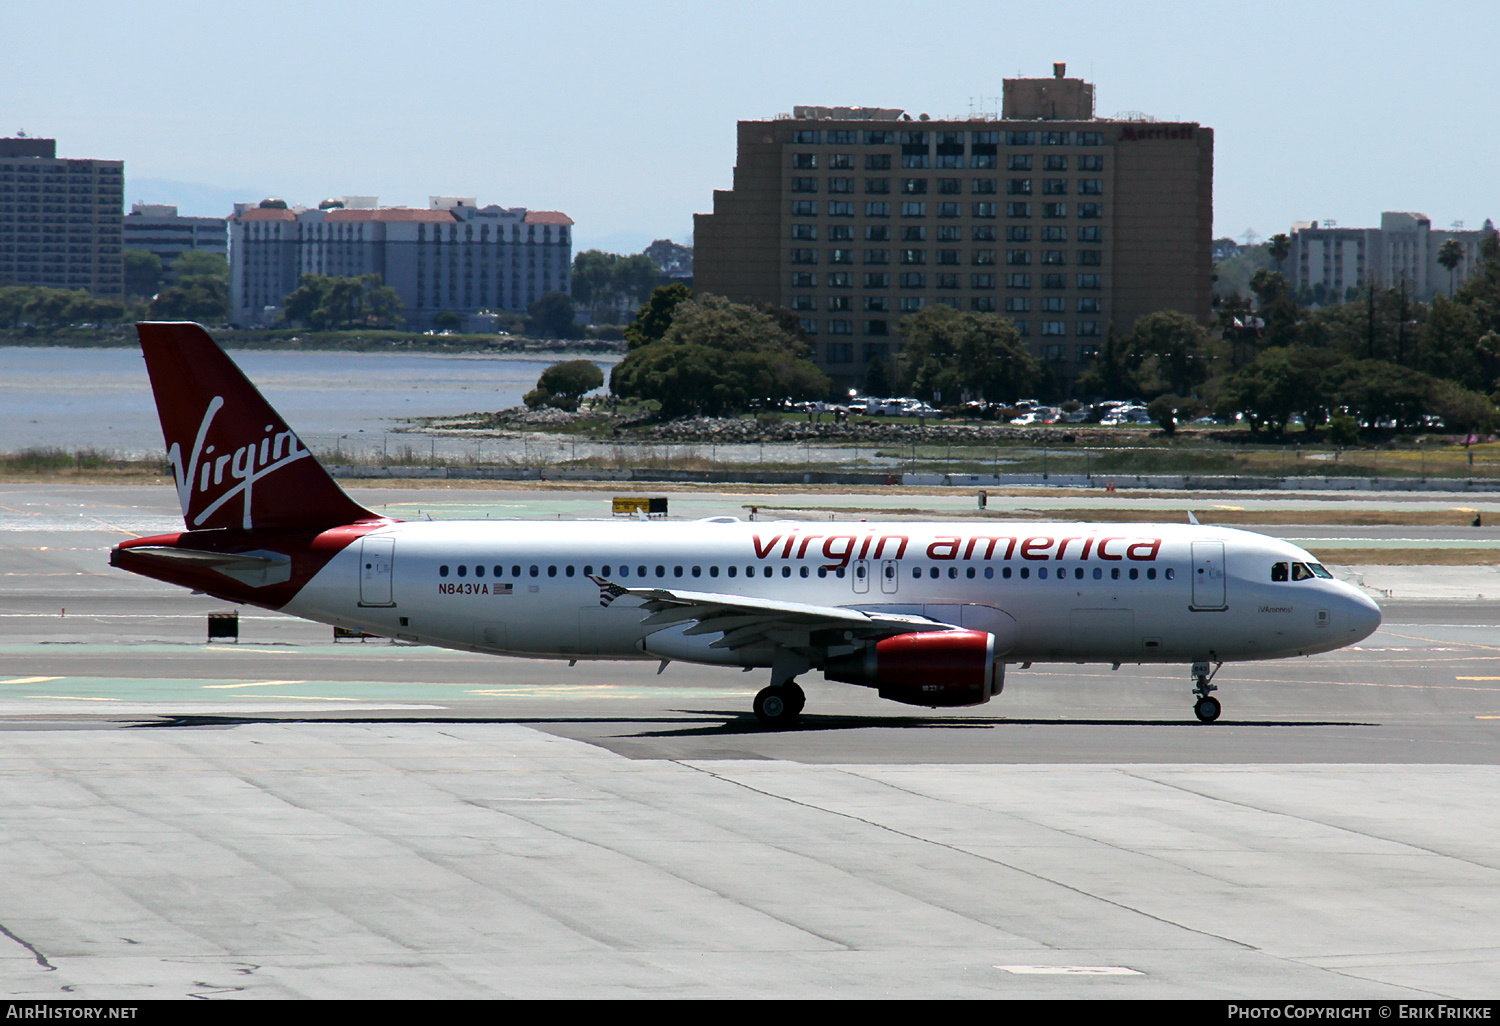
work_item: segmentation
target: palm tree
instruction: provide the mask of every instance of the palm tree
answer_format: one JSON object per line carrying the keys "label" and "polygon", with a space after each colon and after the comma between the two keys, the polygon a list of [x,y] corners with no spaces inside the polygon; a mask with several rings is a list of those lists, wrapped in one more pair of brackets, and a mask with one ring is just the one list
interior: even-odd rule
{"label": "palm tree", "polygon": [[1457,240],[1450,238],[1442,243],[1438,251],[1437,262],[1450,271],[1450,299],[1453,295],[1455,287],[1454,273],[1456,268],[1462,261],[1464,257],[1463,248]]}
{"label": "palm tree", "polygon": [[1272,236],[1266,243],[1267,253],[1276,261],[1278,271],[1282,271],[1282,263],[1289,254],[1291,246],[1291,239],[1284,233],[1279,233]]}

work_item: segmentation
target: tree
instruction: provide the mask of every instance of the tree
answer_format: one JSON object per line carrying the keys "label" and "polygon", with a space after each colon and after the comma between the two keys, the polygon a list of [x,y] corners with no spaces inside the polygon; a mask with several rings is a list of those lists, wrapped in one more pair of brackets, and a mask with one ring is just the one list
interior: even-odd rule
{"label": "tree", "polygon": [[575,327],[573,301],[567,293],[552,291],[544,294],[528,305],[528,332],[548,338],[573,338]]}
{"label": "tree", "polygon": [[1459,241],[1450,238],[1444,241],[1439,248],[1436,261],[1450,272],[1450,297],[1454,295],[1455,289],[1455,270],[1463,259],[1463,251]]}
{"label": "tree", "polygon": [[1183,403],[1181,397],[1174,395],[1162,395],[1152,400],[1147,406],[1147,412],[1151,419],[1160,425],[1168,436],[1174,436],[1177,425],[1176,417],[1179,405]]}
{"label": "tree", "polygon": [[199,250],[189,250],[176,257],[167,268],[169,275],[175,280],[180,282],[184,277],[207,276],[223,279],[227,284],[230,271],[228,261],[223,255]]}
{"label": "tree", "polygon": [[588,250],[575,255],[572,276],[573,297],[597,317],[601,309],[607,310],[615,324],[623,308],[640,306],[659,281],[662,273],[656,261],[646,254],[624,256],[597,250]]}
{"label": "tree", "polygon": [[159,288],[163,272],[163,267],[160,257],[149,250],[124,250],[123,256],[124,270],[124,284],[126,295],[149,297],[155,295]]}
{"label": "tree", "polygon": [[693,275],[693,247],[678,244],[668,239],[654,240],[642,253],[655,262],[663,275],[671,277],[684,277]]}
{"label": "tree", "polygon": [[902,320],[901,325],[904,346],[897,365],[901,389],[923,400],[957,402],[965,392],[992,402],[1009,402],[1034,391],[1043,378],[1042,368],[1023,343],[1012,321],[996,314],[960,312],[945,305],[935,305]]}
{"label": "tree", "polygon": [[283,317],[285,321],[301,323],[316,331],[359,326],[395,326],[401,319],[401,302],[394,289],[383,284],[382,275],[373,273],[355,277],[337,277],[303,273],[298,288],[288,295],[283,302]]}
{"label": "tree", "polygon": [[886,361],[876,354],[871,357],[867,364],[862,387],[865,395],[877,398],[888,397],[892,391],[891,383]]}
{"label": "tree", "polygon": [[1290,252],[1291,242],[1289,236],[1284,233],[1279,233],[1272,236],[1266,243],[1266,249],[1268,253],[1276,262],[1280,271],[1283,262]]}
{"label": "tree", "polygon": [[659,401],[663,417],[682,416],[697,409],[711,416],[746,407],[752,399],[776,398],[811,399],[827,395],[830,379],[809,361],[810,348],[805,341],[782,328],[773,317],[752,307],[707,295],[676,303],[671,312],[671,323],[659,339],[641,341],[611,373],[611,388],[620,396]]}
{"label": "tree", "polygon": [[529,409],[548,406],[571,411],[576,410],[582,395],[601,386],[604,381],[603,372],[589,360],[581,359],[550,365],[539,377],[536,388],[526,394],[524,400]]}
{"label": "tree", "polygon": [[1139,393],[1150,395],[1170,393],[1188,395],[1208,378],[1211,360],[1216,354],[1212,351],[1208,334],[1192,317],[1174,310],[1162,310],[1140,317],[1129,334],[1122,339],[1123,364]]}
{"label": "tree", "polygon": [[657,287],[638,311],[634,319],[625,330],[625,336],[631,350],[664,337],[672,322],[674,312],[679,304],[693,300],[692,289],[680,282],[669,285]]}

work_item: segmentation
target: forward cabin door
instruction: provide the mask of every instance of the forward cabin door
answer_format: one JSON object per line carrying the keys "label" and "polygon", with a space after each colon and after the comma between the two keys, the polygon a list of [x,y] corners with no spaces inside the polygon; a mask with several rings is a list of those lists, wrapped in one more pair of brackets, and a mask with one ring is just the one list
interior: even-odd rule
{"label": "forward cabin door", "polygon": [[361,542],[360,583],[360,606],[393,606],[392,578],[394,539],[388,536],[366,536]]}
{"label": "forward cabin door", "polygon": [[1198,611],[1207,610],[1222,610],[1226,608],[1226,581],[1224,547],[1223,542],[1193,542],[1191,546],[1193,563],[1192,602],[1191,609]]}

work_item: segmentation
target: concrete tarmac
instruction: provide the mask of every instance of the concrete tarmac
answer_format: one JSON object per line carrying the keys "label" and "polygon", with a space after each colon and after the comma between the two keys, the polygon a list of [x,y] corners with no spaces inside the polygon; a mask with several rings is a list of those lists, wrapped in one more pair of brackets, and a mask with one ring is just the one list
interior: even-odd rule
{"label": "concrete tarmac", "polygon": [[[1039,665],[1009,673],[1004,694],[976,709],[934,711],[882,702],[868,690],[809,679],[805,730],[765,733],[749,712],[762,675],[656,663],[551,664],[372,642],[332,644],[329,628],[244,609],[240,644],[204,643],[205,614],[223,604],[109,569],[104,552],[124,534],[180,529],[171,490],[0,486],[0,985],[9,997],[934,997],[1487,998],[1500,987],[1500,822],[1491,811],[1500,775],[1500,603],[1436,597],[1386,601],[1386,625],[1359,647],[1310,659],[1225,666],[1217,681],[1226,714],[1213,726],[1193,720],[1186,668]],[[475,500],[519,505],[513,493],[480,493]]]}

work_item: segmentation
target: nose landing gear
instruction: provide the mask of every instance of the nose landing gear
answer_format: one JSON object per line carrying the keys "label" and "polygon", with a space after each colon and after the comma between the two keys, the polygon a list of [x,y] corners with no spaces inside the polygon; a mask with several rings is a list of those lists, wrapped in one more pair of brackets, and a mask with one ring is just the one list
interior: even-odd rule
{"label": "nose landing gear", "polygon": [[1199,696],[1194,706],[1194,713],[1200,722],[1211,723],[1217,720],[1222,710],[1220,701],[1210,696],[1212,692],[1218,689],[1210,683],[1223,664],[1219,663],[1213,667],[1211,673],[1209,662],[1195,662],[1192,667],[1192,674],[1197,682],[1193,693]]}

